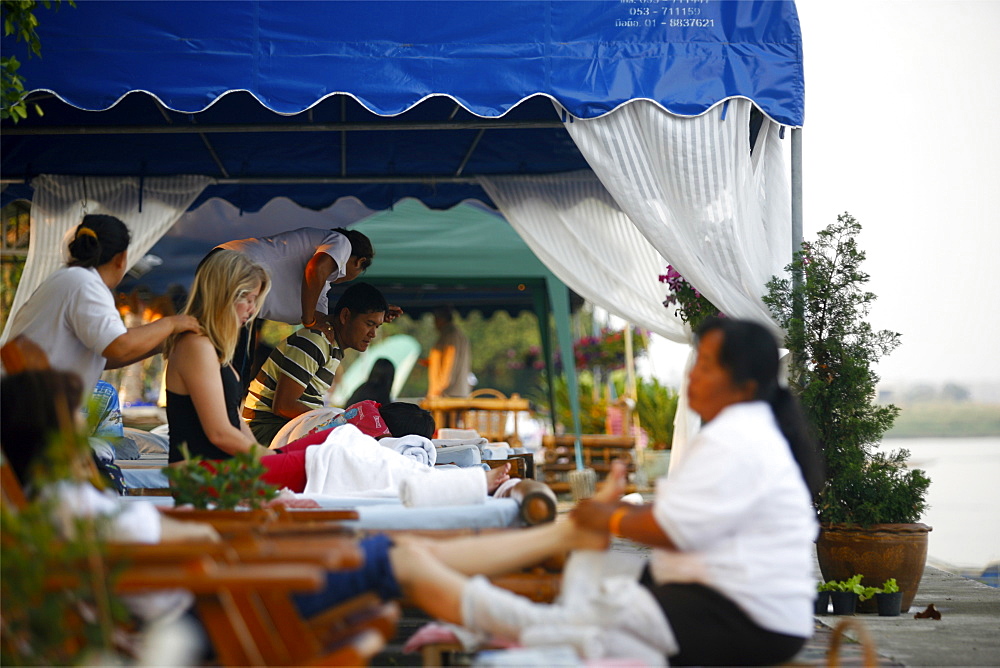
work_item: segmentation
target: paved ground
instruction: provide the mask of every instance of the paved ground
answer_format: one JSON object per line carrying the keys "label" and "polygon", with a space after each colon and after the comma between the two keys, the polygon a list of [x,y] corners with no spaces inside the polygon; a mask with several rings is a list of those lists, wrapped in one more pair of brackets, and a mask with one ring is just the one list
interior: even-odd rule
{"label": "paved ground", "polygon": [[[898,617],[880,617],[876,615],[860,615],[856,617],[867,628],[879,654],[887,663],[909,666],[1000,666],[1000,590],[927,565],[911,610]],[[939,620],[913,618],[914,613],[922,611],[932,602],[943,617]],[[831,629],[841,618],[832,616],[817,616],[817,622]],[[848,637],[857,639],[857,633],[847,632]]]}

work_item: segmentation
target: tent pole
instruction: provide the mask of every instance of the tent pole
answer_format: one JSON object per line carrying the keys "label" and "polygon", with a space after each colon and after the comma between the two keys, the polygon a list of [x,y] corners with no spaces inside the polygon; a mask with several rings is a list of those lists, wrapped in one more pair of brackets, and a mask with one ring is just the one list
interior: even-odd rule
{"label": "tent pole", "polygon": [[580,413],[579,391],[575,366],[575,359],[569,323],[570,306],[569,301],[569,289],[563,284],[556,285],[557,281],[549,281],[548,285],[549,295],[557,332],[557,338],[563,362],[563,370],[567,380],[568,396],[573,424],[574,445],[576,470],[583,471],[582,446],[580,436],[582,431]]}
{"label": "tent pole", "polygon": [[[793,128],[791,132],[791,210],[792,232],[792,253],[800,252],[803,239],[803,207],[802,154],[802,128]],[[802,276],[794,276],[793,280],[800,282]]]}
{"label": "tent pole", "polygon": [[[791,133],[791,220],[792,224],[791,237],[793,259],[795,254],[801,251],[803,240],[803,189],[802,166],[802,128],[792,128]],[[804,307],[800,290],[803,279],[801,271],[793,270],[792,279],[793,289],[792,322],[794,327],[800,328],[804,327],[803,317],[804,313]],[[798,386],[802,378],[791,378],[792,385]],[[800,367],[796,362],[791,368]]]}
{"label": "tent pole", "polygon": [[548,383],[548,400],[550,412],[550,423],[554,432],[557,421],[557,409],[554,385],[555,374],[554,353],[551,334],[552,320],[549,316],[552,312],[548,295],[550,279],[546,279],[546,292],[544,293],[540,290],[533,290],[533,297],[538,324],[543,357],[544,357]]}

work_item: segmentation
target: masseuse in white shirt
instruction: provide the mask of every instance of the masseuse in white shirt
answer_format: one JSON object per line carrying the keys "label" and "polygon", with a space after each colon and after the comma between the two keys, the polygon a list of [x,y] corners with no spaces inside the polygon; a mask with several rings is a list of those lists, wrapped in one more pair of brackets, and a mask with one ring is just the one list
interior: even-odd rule
{"label": "masseuse in white shirt", "polygon": [[168,316],[139,327],[126,328],[116,307],[112,291],[122,279],[128,267],[129,230],[121,220],[109,215],[92,214],[84,217],[68,246],[70,260],[67,267],[58,270],[43,282],[14,316],[9,338],[23,335],[35,342],[47,355],[52,368],[75,372],[79,375],[87,391],[92,390],[104,369],[118,368],[134,363],[159,352],[161,344],[171,334],[187,331],[199,331],[198,320],[186,315]]}

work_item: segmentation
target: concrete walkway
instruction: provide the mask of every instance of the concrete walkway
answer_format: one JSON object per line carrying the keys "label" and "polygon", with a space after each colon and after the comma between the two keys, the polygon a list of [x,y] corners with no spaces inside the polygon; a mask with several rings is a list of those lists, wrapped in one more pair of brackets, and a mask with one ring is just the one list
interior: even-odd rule
{"label": "concrete walkway", "polygon": [[[908,666],[1000,666],[1000,590],[960,576],[954,575],[928,565],[910,610],[899,617],[882,617],[867,614],[855,616],[867,629],[878,653],[887,663]],[[932,603],[941,614],[941,620],[914,619],[913,615],[926,609]],[[833,628],[842,617],[822,615],[815,619],[828,628]],[[845,635],[855,641],[857,634],[849,631]]]}

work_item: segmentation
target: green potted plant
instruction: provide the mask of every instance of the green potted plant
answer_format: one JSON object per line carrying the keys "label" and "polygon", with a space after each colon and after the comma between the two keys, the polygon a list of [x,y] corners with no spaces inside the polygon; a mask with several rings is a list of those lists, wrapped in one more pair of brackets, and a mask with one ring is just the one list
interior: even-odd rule
{"label": "green potted plant", "polygon": [[[870,587],[890,577],[898,578],[904,611],[909,607],[921,578],[926,558],[928,526],[917,523],[926,506],[925,497],[930,481],[920,469],[906,469],[909,451],[881,452],[877,450],[882,436],[891,426],[899,411],[895,406],[875,403],[878,377],[872,366],[899,345],[899,334],[886,330],[875,331],[866,319],[875,295],[864,288],[870,277],[860,268],[866,254],[858,248],[856,238],[862,226],[846,212],[820,233],[814,243],[804,243],[787,270],[802,280],[773,277],[763,300],[786,333],[785,346],[792,354],[788,383],[798,395],[821,446],[827,469],[827,480],[816,501],[822,529],[817,544],[817,555],[824,580],[844,580],[857,571],[865,573]],[[874,612],[874,601],[861,609]]]}
{"label": "green potted plant", "polygon": [[837,581],[826,581],[820,580],[817,584],[817,595],[815,601],[815,607],[814,612],[818,615],[824,615],[829,613],[831,592],[837,590]]}
{"label": "green potted plant", "polygon": [[833,608],[833,614],[838,615],[854,615],[859,601],[862,594],[865,593],[865,589],[861,582],[863,576],[860,574],[857,574],[845,580],[839,581],[833,581],[833,589],[831,592],[831,600]]}
{"label": "green potted plant", "polygon": [[895,578],[888,578],[874,595],[879,616],[899,616],[901,612],[902,593],[899,588]]}
{"label": "green potted plant", "polygon": [[191,457],[185,443],[181,448],[185,458],[179,465],[164,468],[164,474],[169,480],[176,507],[191,505],[197,509],[213,508],[220,510],[229,510],[245,506],[252,510],[259,509],[266,503],[277,496],[278,491],[275,486],[262,482],[261,478],[267,471],[251,453],[239,453],[227,460],[207,462],[199,457]]}

